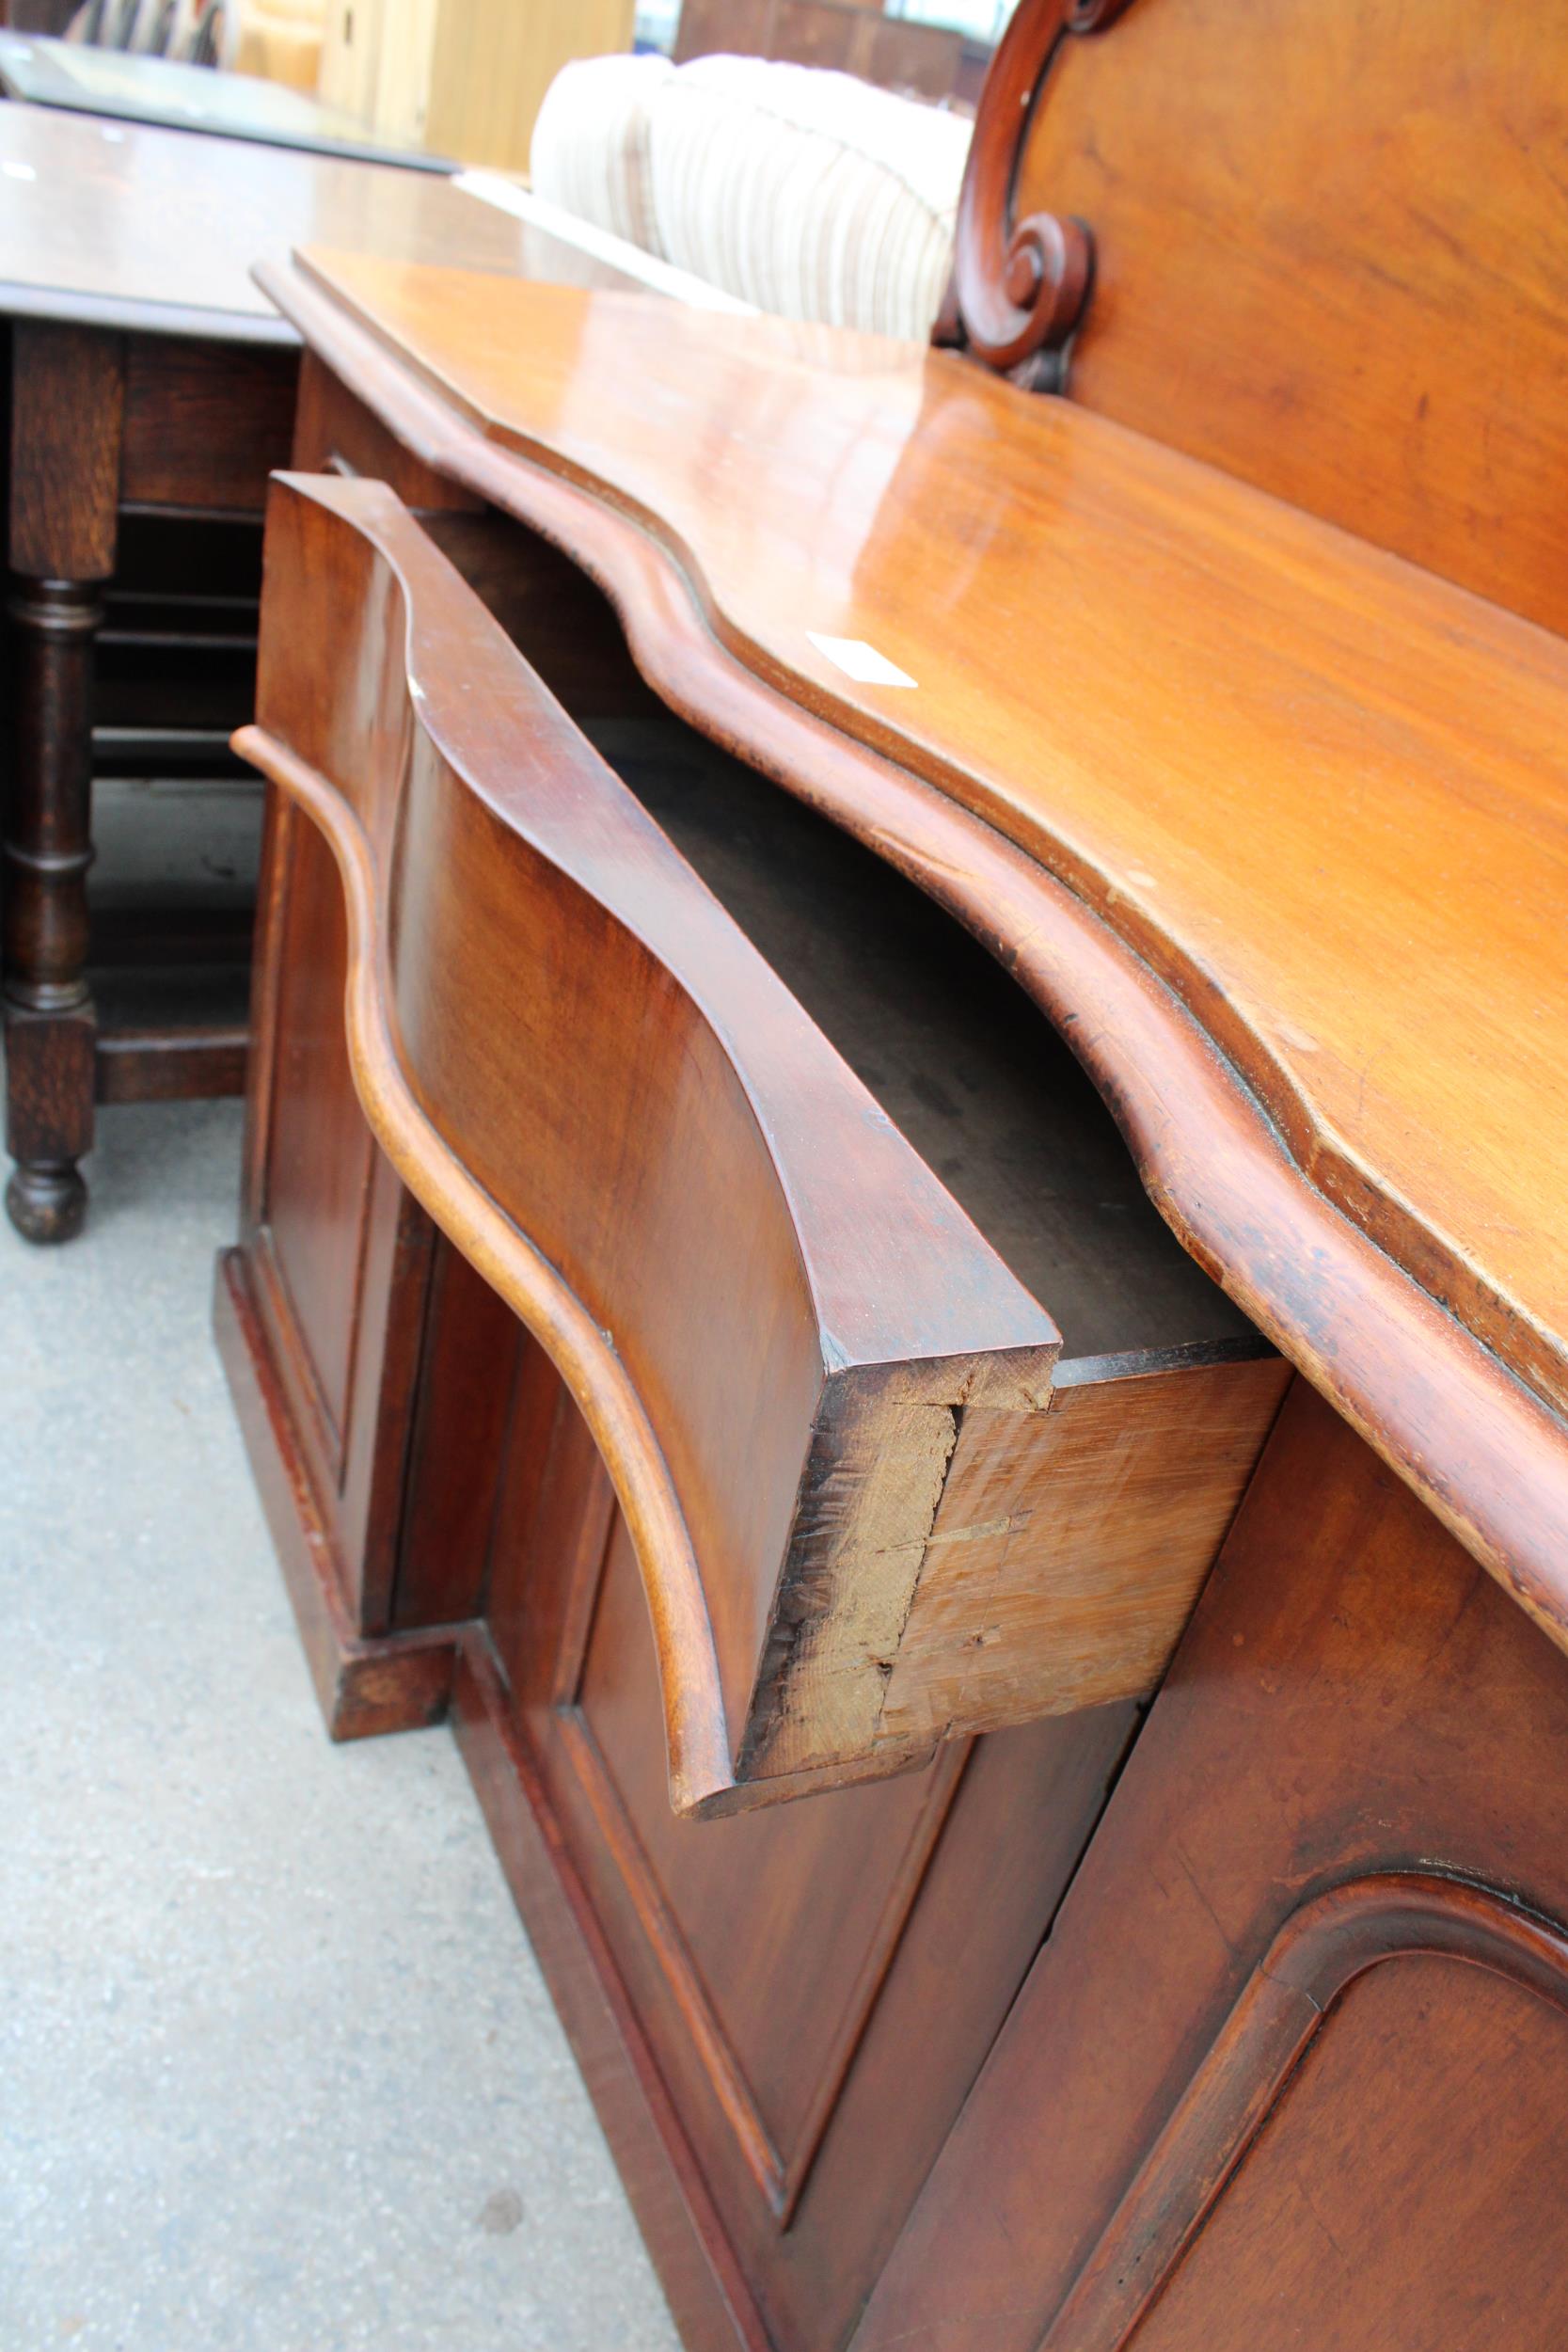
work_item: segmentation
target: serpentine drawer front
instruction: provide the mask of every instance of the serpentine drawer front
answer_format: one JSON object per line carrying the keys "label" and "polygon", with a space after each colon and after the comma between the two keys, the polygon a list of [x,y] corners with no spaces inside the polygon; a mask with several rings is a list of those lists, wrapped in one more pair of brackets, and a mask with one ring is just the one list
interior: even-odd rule
{"label": "serpentine drawer front", "polygon": [[1282,1394],[1287,1369],[1248,1335],[1063,1363],[1058,1327],[863,1085],[757,947],[547,691],[424,529],[380,483],[284,475],[271,493],[258,721],[239,746],[321,829],[337,858],[349,930],[348,1036],[356,1087],[376,1136],[404,1182],[551,1357],[587,1421],[624,1512],[654,1624],[674,1805],[703,1814],[908,1768],[946,1738],[1145,1694],[1156,1687],[1250,1474]]}

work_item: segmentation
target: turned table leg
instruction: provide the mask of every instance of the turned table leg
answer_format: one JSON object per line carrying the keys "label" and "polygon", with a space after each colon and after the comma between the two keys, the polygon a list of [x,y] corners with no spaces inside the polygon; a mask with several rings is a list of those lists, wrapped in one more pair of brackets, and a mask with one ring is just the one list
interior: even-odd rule
{"label": "turned table leg", "polygon": [[4,1003],[7,1065],[7,1145],[15,1164],[5,1199],[16,1230],[36,1243],[69,1240],[81,1227],[87,1195],[77,1163],[92,1145],[97,1025],[86,977],[87,944],[87,870],[90,863],[91,701],[94,636],[102,615],[100,587],[113,570],[123,395],[122,344],[117,336],[69,326],[18,321],[13,330],[9,549],[11,572],[12,740],[4,840]]}

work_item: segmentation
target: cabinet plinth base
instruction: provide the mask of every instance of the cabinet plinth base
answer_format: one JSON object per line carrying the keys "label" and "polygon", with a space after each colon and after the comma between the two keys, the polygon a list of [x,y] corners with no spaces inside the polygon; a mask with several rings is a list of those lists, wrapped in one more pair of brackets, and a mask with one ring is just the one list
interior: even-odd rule
{"label": "cabinet plinth base", "polygon": [[230,1248],[218,1253],[214,1288],[214,1334],[328,1732],[338,1741],[427,1726],[445,1718],[451,1694],[459,1633],[450,1626],[371,1639],[353,1632],[338,1585],[330,1547],[316,1509],[262,1326],[253,1301],[243,1249]]}

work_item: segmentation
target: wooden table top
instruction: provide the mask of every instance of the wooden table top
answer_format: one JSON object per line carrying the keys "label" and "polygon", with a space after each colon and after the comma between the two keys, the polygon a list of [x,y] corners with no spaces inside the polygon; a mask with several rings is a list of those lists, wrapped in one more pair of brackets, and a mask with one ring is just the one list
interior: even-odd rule
{"label": "wooden table top", "polygon": [[441,175],[180,133],[9,103],[0,105],[0,312],[248,342],[293,342],[298,339],[251,277],[252,264],[313,238],[345,248],[603,288],[630,284],[611,267],[455,188]]}
{"label": "wooden table top", "polygon": [[[493,442],[591,489],[659,541],[727,653],[812,711],[938,784],[1064,880],[1176,990],[1265,1106],[1301,1174],[1559,1412],[1568,1404],[1568,644],[1215,471],[1064,403],[1027,396],[960,358],[773,321],[719,320],[626,295],[477,280],[460,272],[316,251],[300,265]],[[870,648],[834,660],[821,639]]]}
{"label": "wooden table top", "polygon": [[102,49],[30,35],[0,31],[0,87],[8,97],[53,107],[203,135],[238,138],[325,154],[339,154],[443,173],[456,168],[452,162],[379,135],[353,116],[295,89],[253,76],[174,62],[163,57]]}

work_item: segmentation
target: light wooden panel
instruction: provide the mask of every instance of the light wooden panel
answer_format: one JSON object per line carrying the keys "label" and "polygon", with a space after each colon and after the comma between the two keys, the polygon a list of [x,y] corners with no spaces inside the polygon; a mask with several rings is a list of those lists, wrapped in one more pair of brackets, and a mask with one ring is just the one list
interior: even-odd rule
{"label": "light wooden panel", "polygon": [[533,122],[544,95],[560,68],[571,59],[627,50],[631,46],[635,0],[533,0],[524,8],[508,0],[445,0],[435,43],[426,143],[470,163],[525,171]]}
{"label": "light wooden panel", "polygon": [[319,94],[358,115],[384,134],[422,141],[430,150],[473,164],[526,172],[532,125],[546,91],[563,64],[579,57],[626,51],[631,47],[636,0],[331,0]]}
{"label": "light wooden panel", "polygon": [[424,135],[441,0],[332,0],[325,29],[319,88],[320,97],[350,111],[387,135],[418,143]]}

